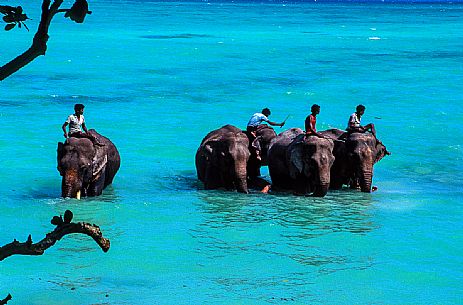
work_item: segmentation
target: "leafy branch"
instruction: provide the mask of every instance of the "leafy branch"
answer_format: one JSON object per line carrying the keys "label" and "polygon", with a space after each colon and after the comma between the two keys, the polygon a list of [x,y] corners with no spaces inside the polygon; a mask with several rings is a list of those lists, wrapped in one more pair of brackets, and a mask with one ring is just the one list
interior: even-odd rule
{"label": "leafy branch", "polygon": [[[48,33],[50,24],[54,16],[58,13],[65,13],[64,17],[68,18],[77,23],[82,23],[87,15],[92,13],[88,10],[88,4],[86,0],[76,0],[70,9],[60,9],[60,8],[64,0],[54,0],[52,3],[51,0],[43,0],[41,10],[41,17],[37,31],[34,36],[31,47],[23,53],[4,65],[0,67],[0,82],[37,58],[38,56],[45,55],[47,48],[47,43],[49,38]],[[17,25],[20,29],[22,25],[28,30],[29,30],[24,21],[29,19],[23,11],[22,7],[4,6],[0,6],[0,13],[3,14],[3,21],[7,23],[5,30],[9,31]]]}

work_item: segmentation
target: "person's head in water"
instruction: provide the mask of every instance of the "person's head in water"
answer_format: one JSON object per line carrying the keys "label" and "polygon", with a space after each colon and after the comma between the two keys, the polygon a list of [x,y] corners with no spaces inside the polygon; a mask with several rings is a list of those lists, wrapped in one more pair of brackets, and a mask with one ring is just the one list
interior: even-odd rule
{"label": "person's head in water", "polygon": [[269,115],[270,117],[271,112],[269,108],[264,108],[261,113],[268,117]]}
{"label": "person's head in water", "polygon": [[313,104],[311,107],[311,111],[313,115],[316,115],[320,113],[320,106],[316,104]]}
{"label": "person's head in water", "polygon": [[364,114],[366,107],[363,105],[361,104],[357,106],[356,109],[357,114],[362,115]]}
{"label": "person's head in water", "polygon": [[82,104],[75,104],[74,106],[74,110],[76,115],[82,115],[84,112],[84,107],[86,107]]}

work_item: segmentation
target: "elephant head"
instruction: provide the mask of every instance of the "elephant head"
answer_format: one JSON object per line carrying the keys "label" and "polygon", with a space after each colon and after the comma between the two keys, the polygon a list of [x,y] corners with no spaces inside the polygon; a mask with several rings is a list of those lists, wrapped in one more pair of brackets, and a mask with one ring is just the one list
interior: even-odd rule
{"label": "elephant head", "polygon": [[234,126],[227,125],[207,135],[198,150],[196,156],[196,166],[199,180],[203,181],[206,189],[213,189],[223,187],[230,189],[237,189],[239,192],[248,193],[247,178],[247,164],[250,154],[248,147],[249,142],[247,136]]}
{"label": "elephant head", "polygon": [[355,184],[358,183],[362,192],[371,192],[373,172],[373,165],[382,159],[385,155],[389,154],[385,146],[372,135],[368,133],[351,133],[346,140],[346,148],[348,161],[350,166],[351,178]]}
{"label": "elephant head", "polygon": [[334,145],[332,139],[319,138],[315,136],[305,137],[304,135],[300,135],[289,145],[287,153],[289,173],[290,177],[296,181],[296,191],[304,193],[313,192],[313,196],[321,197],[325,196],[329,188],[330,182],[330,171],[334,161],[333,151]]}
{"label": "elephant head", "polygon": [[58,154],[58,170],[62,178],[62,197],[80,198],[80,196],[94,195],[89,193],[89,186],[97,180],[101,179],[104,180],[105,171],[108,159],[105,150],[99,147],[94,147],[91,141],[85,138],[70,138],[64,143],[58,143],[57,156]]}
{"label": "elephant head", "polygon": [[[265,124],[263,124],[258,126],[256,132],[256,136],[250,144],[250,149],[251,155],[247,167],[248,175],[251,180],[259,176],[260,176],[260,167],[268,165],[268,153],[271,141],[277,136],[273,128]],[[256,150],[260,151],[260,160],[257,159],[257,155],[255,153]]]}
{"label": "elephant head", "polygon": [[256,138],[251,144],[251,145],[260,150],[262,159],[261,161],[261,165],[268,165],[268,161],[267,157],[270,144],[273,139],[277,136],[276,133],[273,128],[267,125],[263,124],[259,125],[256,131]]}

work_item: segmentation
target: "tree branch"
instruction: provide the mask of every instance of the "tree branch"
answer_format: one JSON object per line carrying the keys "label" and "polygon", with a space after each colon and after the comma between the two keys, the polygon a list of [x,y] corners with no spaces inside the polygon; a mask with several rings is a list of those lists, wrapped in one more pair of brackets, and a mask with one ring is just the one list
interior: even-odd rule
{"label": "tree branch", "polygon": [[22,54],[15,58],[11,61],[0,68],[0,82],[31,62],[32,61],[39,56],[45,55],[47,49],[48,33],[49,26],[54,15],[58,12],[59,8],[63,2],[63,0],[56,0],[51,4],[51,0],[43,0],[42,4],[42,8],[41,19],[36,34],[34,35],[33,42],[30,48]]}
{"label": "tree branch", "polygon": [[[70,219],[68,219],[69,223],[66,223],[66,210],[65,217],[65,222],[59,223],[55,229],[46,235],[46,237],[37,243],[33,244],[30,234],[27,241],[23,243],[21,243],[16,240],[4,246],[0,247],[0,261],[1,261],[10,256],[15,255],[42,255],[44,251],[54,245],[59,240],[66,235],[76,233],[84,234],[93,238],[95,242],[99,245],[104,252],[108,251],[110,247],[110,243],[109,239],[104,238],[100,229],[97,225],[82,222],[74,223],[69,221],[72,219],[72,214],[69,210],[71,214]],[[55,216],[52,221],[56,219],[60,220],[60,217]]]}
{"label": "tree branch", "polygon": [[7,304],[8,301],[12,299],[12,297],[9,293],[8,295],[5,299],[1,300],[0,301],[0,305],[4,305]]}

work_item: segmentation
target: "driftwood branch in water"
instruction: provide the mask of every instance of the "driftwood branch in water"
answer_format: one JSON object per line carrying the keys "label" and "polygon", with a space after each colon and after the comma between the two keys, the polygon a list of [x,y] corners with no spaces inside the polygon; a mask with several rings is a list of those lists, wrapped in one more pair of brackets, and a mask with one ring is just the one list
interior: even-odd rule
{"label": "driftwood branch in water", "polygon": [[110,249],[110,243],[109,239],[104,238],[100,229],[97,225],[83,222],[75,223],[71,222],[72,218],[72,211],[67,210],[64,215],[65,217],[63,222],[62,218],[57,216],[53,217],[52,222],[56,227],[52,232],[48,233],[44,239],[36,243],[32,243],[31,235],[30,234],[26,242],[22,243],[16,240],[4,246],[0,247],[0,261],[1,261],[10,256],[15,255],[42,255],[44,251],[54,245],[59,240],[66,235],[76,233],[84,234],[92,237],[105,253]]}
{"label": "driftwood branch in water", "polygon": [[7,304],[8,301],[12,299],[12,297],[9,293],[8,295],[5,299],[1,300],[0,301],[0,305],[4,305]]}

